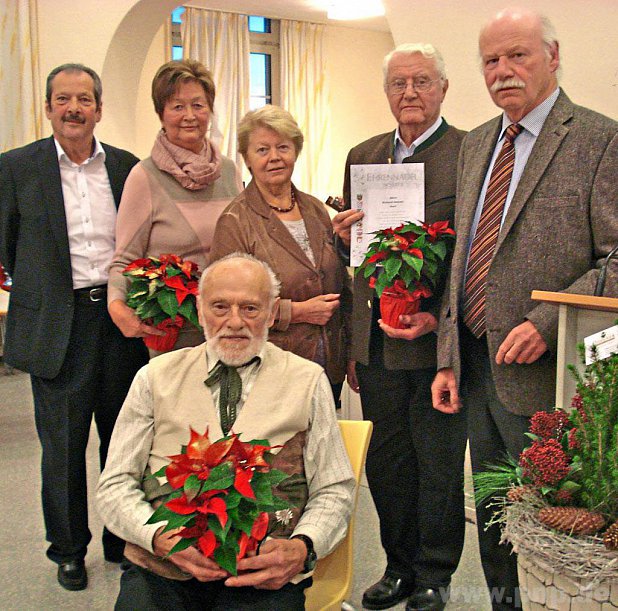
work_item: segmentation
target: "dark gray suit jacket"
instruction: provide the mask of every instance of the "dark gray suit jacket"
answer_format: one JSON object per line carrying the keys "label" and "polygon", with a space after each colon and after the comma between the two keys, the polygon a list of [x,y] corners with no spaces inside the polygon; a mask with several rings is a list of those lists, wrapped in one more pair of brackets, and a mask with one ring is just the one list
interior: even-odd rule
{"label": "dark gray suit jacket", "polygon": [[[0,260],[12,277],[13,283],[8,315],[4,357],[7,363],[39,377],[52,378],[57,375],[65,358],[72,324],[74,303],[70,255],[59,165],[53,138],[50,137],[0,155]],[[115,202],[118,207],[127,174],[139,160],[129,152],[103,144],[106,155],[106,166]]]}
{"label": "dark gray suit jacket", "polygon": [[[505,218],[488,275],[486,298],[487,339],[494,380],[500,400],[513,413],[528,415],[554,405],[558,307],[531,301],[530,294],[533,289],[592,294],[601,261],[618,242],[618,123],[604,116],[574,104],[561,92],[542,129],[532,151]],[[500,116],[468,133],[463,142],[459,162],[455,223],[458,233],[451,269],[451,280],[443,302],[438,345],[438,368],[453,367],[459,381],[461,365],[459,323],[464,275],[470,231],[479,195],[501,127]],[[496,365],[494,360],[499,346],[511,329],[526,320],[532,322],[548,344],[550,352],[531,365]],[[616,267],[608,273],[605,295],[618,296]]]}
{"label": "dark gray suit jacket", "polygon": [[[404,163],[425,163],[425,221],[453,220],[456,178],[456,165],[460,146],[465,133],[449,125],[445,131],[441,130],[421,145],[414,155],[405,159]],[[384,342],[383,361],[386,368],[393,370],[400,369],[411,370],[432,367],[436,365],[436,334],[430,333],[412,341],[383,337]],[[369,346],[375,293],[361,273],[354,278],[354,301],[352,319],[352,341],[351,358],[367,365],[369,360]],[[388,163],[393,154],[394,131],[376,136],[356,146],[349,152],[346,164],[344,187],[344,198],[346,207],[350,207],[350,166],[357,164],[375,164]],[[436,298],[439,305],[442,287],[438,287]],[[431,309],[431,303],[424,303],[423,310]],[[436,316],[440,308],[435,308]]]}

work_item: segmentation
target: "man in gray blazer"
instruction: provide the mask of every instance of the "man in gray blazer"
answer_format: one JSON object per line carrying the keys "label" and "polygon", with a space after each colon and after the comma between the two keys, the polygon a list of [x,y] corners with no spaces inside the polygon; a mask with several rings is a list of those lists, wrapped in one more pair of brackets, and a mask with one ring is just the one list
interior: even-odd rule
{"label": "man in gray blazer", "polygon": [[[602,261],[618,241],[618,202],[616,184],[618,173],[618,124],[611,119],[573,104],[558,86],[559,46],[549,20],[528,10],[506,9],[497,14],[480,32],[479,46],[483,72],[491,98],[505,113],[469,133],[464,140],[459,161],[455,222],[458,234],[452,262],[450,284],[444,296],[438,342],[438,373],[432,387],[434,408],[450,415],[466,405],[473,471],[500,460],[506,452],[517,457],[528,441],[525,436],[532,413],[554,405],[558,311],[554,306],[531,301],[532,289],[592,294]],[[499,527],[484,528],[493,511],[485,506],[476,510],[482,562],[495,609],[507,609],[519,605],[516,559],[507,545],[499,545]],[[477,256],[482,247],[475,235],[489,243],[489,202],[500,187],[491,170],[502,166],[502,149],[515,147],[511,173],[502,170],[504,207],[496,218],[494,241],[489,252],[485,251],[484,275]],[[609,270],[606,294],[617,295],[616,267]]]}
{"label": "man in gray blazer", "polygon": [[[102,112],[101,81],[95,71],[79,64],[65,64],[53,70],[47,78],[46,113],[53,130],[53,136],[0,155],[0,260],[13,279],[4,356],[6,362],[31,374],[36,425],[42,448],[42,498],[49,558],[58,564],[58,582],[69,591],[86,588],[87,580],[84,559],[91,536],[88,525],[85,452],[93,416],[100,436],[100,466],[104,466],[108,446],[115,420],[136,371],[147,362],[147,351],[140,340],[125,339],[108,316],[106,304],[107,269],[113,254],[116,211],[127,175],[138,160],[132,153],[100,143],[92,134]],[[102,537],[106,560],[121,562],[125,543],[106,529]]]}
{"label": "man in gray blazer", "polygon": [[[448,595],[448,587],[461,555],[465,525],[464,518],[462,473],[466,438],[464,415],[448,416],[432,410],[430,388],[436,369],[436,339],[437,317],[443,285],[437,287],[433,298],[424,302],[419,313],[405,318],[406,329],[394,329],[380,320],[379,303],[367,280],[360,274],[355,277],[352,323],[352,358],[356,363],[357,383],[352,366],[347,377],[352,387],[360,388],[363,416],[375,424],[367,458],[366,473],[380,521],[380,532],[387,563],[384,576],[364,593],[363,606],[369,609],[385,609],[408,597],[407,610],[444,608]],[[397,130],[375,136],[353,148],[347,157],[344,187],[345,204],[350,207],[350,166],[358,164],[423,163],[425,167],[425,221],[430,222],[453,219],[457,159],[464,132],[448,125],[440,115],[441,105],[448,87],[442,56],[431,44],[402,44],[384,58],[384,86],[391,110],[398,124]],[[348,209],[335,217],[334,225],[340,239],[348,245],[350,226],[362,214]]]}

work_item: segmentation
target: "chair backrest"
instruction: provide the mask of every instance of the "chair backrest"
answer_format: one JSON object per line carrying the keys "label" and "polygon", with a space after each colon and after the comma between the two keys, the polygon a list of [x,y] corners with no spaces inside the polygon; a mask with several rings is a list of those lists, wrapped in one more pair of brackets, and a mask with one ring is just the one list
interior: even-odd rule
{"label": "chair backrest", "polygon": [[358,495],[359,484],[363,470],[368,447],[373,427],[372,423],[368,421],[362,421],[340,420],[339,424],[343,439],[357,484],[354,497],[354,503],[352,516],[346,537],[336,549],[326,557],[319,560],[313,575],[313,586],[306,591],[306,611],[315,611],[340,610],[344,600],[349,597],[352,590],[354,517]]}

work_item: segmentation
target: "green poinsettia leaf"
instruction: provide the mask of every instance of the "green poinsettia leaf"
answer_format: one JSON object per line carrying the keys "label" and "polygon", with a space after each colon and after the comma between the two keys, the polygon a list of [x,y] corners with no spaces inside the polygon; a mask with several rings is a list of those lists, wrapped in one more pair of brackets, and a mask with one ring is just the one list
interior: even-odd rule
{"label": "green poinsettia leaf", "polygon": [[181,269],[168,265],[166,268],[166,273],[167,277],[172,277],[177,276],[183,273]]}
{"label": "green poinsettia leaf", "polygon": [[212,469],[208,478],[204,483],[203,489],[204,491],[213,490],[223,490],[229,488],[233,485],[235,477],[234,476],[234,469],[230,462],[225,462]]}
{"label": "green poinsettia leaf", "polygon": [[414,242],[412,245],[413,248],[418,248],[424,251],[426,247],[427,243],[426,233],[422,233]]}
{"label": "green poinsettia leaf", "polygon": [[201,329],[198,318],[196,305],[194,296],[188,295],[178,309],[178,313],[195,326],[199,329]]}
{"label": "green poinsettia leaf", "polygon": [[158,477],[164,477],[166,474],[167,467],[170,465],[164,465],[164,466],[160,468],[157,472],[148,476],[149,478]]}
{"label": "green poinsettia leaf", "polygon": [[434,284],[434,279],[437,274],[438,268],[438,263],[430,259],[425,259],[422,272],[427,279]]}
{"label": "green poinsettia leaf", "polygon": [[162,532],[166,532],[172,530],[183,527],[193,525],[194,519],[194,515],[191,514],[187,515],[177,514],[169,510],[169,517],[165,519],[167,519],[167,523]]}
{"label": "green poinsettia leaf", "polygon": [[232,575],[237,576],[236,558],[239,548],[237,543],[228,539],[225,545],[218,547],[214,552],[214,559],[220,567],[227,571]]}
{"label": "green poinsettia leaf", "polygon": [[239,492],[232,488],[229,490],[228,494],[225,498],[226,505],[229,513],[230,509],[238,507],[240,502],[243,497]]}
{"label": "green poinsettia leaf", "polygon": [[147,520],[146,524],[153,524],[164,521],[168,520],[169,516],[173,513],[163,504],[156,508],[154,512],[148,520]]}
{"label": "green poinsettia leaf", "polygon": [[431,251],[438,257],[442,260],[444,260],[447,254],[447,246],[445,242],[441,241],[435,241],[437,242],[429,243]]}
{"label": "green poinsettia leaf", "polygon": [[417,274],[415,270],[409,266],[402,266],[402,268],[400,271],[400,277],[403,281],[407,289],[413,281],[418,279]]}
{"label": "green poinsettia leaf", "polygon": [[[364,278],[368,278],[373,275],[377,267],[378,266],[374,263],[369,263],[364,269]],[[357,268],[357,273],[359,269],[361,269],[362,268]]]}
{"label": "green poinsettia leaf", "polygon": [[161,314],[162,310],[158,302],[153,300],[143,302],[136,310],[136,313],[139,318],[143,320],[151,318]]}
{"label": "green poinsettia leaf", "polygon": [[384,271],[389,281],[392,281],[400,270],[402,264],[402,260],[398,258],[392,258],[384,260]]}
{"label": "green poinsettia leaf", "polygon": [[224,543],[232,526],[233,519],[231,520],[228,511],[228,519],[226,522],[225,526],[221,526],[221,524],[217,516],[211,515],[208,516],[208,526],[210,530],[212,530],[216,538],[219,542]]}
{"label": "green poinsettia leaf", "polygon": [[190,475],[185,481],[183,488],[188,501],[192,501],[195,497],[199,495],[202,487],[202,481],[198,479],[197,475]]}
{"label": "green poinsettia leaf", "polygon": [[414,271],[416,275],[415,279],[418,280],[420,277],[420,273],[423,267],[423,260],[419,258],[404,252],[402,256],[403,261],[409,265]]}
{"label": "green poinsettia leaf", "polygon": [[157,301],[161,307],[161,308],[169,317],[173,319],[176,317],[178,309],[178,302],[176,296],[175,290],[165,290],[157,293]]}
{"label": "green poinsettia leaf", "polygon": [[197,538],[183,538],[178,541],[170,551],[167,556],[173,555],[173,554],[184,550],[192,546],[197,542]]}
{"label": "green poinsettia leaf", "polygon": [[375,284],[375,290],[378,297],[380,297],[385,289],[389,286],[389,282],[387,277],[385,273],[381,273]]}
{"label": "green poinsettia leaf", "polygon": [[570,480],[564,482],[560,485],[559,490],[565,490],[574,493],[580,490],[582,486],[578,483],[574,481]]}
{"label": "green poinsettia leaf", "polygon": [[273,494],[273,499],[272,504],[269,509],[258,506],[259,511],[265,511],[269,513],[281,510],[290,509],[296,505],[291,504],[289,500],[284,499]]}

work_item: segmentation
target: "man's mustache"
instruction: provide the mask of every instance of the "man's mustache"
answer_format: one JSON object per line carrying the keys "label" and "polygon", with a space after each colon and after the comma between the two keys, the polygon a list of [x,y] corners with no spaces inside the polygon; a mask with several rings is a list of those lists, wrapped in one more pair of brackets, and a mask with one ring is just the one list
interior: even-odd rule
{"label": "man's mustache", "polygon": [[503,80],[497,80],[491,85],[490,90],[493,94],[503,89],[514,88],[525,89],[525,83],[519,79],[515,78],[510,78]]}
{"label": "man's mustache", "polygon": [[85,118],[81,115],[82,114],[69,112],[65,114],[63,118],[63,122],[74,122],[82,124],[86,123],[85,122]]}

